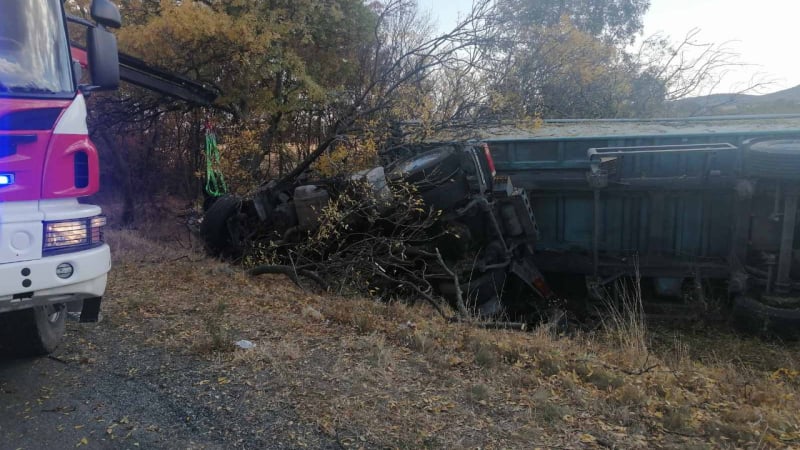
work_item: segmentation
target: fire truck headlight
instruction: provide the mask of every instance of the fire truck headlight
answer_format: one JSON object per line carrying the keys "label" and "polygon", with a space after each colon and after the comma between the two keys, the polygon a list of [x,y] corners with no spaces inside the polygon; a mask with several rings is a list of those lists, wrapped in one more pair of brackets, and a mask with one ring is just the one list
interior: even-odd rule
{"label": "fire truck headlight", "polygon": [[102,244],[104,240],[103,229],[106,224],[106,218],[103,216],[95,216],[93,217],[71,220],[51,222],[45,222],[43,252],[74,251],[81,250]]}
{"label": "fire truck headlight", "polygon": [[12,185],[14,182],[14,174],[2,173],[0,175],[0,187],[5,186]]}

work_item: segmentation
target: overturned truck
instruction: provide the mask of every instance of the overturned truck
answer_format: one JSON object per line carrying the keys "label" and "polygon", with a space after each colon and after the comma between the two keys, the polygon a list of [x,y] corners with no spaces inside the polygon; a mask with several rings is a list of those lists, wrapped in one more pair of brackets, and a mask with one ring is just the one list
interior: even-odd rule
{"label": "overturned truck", "polygon": [[717,281],[737,323],[748,330],[796,337],[800,331],[800,225],[797,219],[797,203],[800,192],[800,115],[772,115],[653,120],[565,120],[548,122],[532,133],[498,128],[486,140],[492,149],[499,173],[513,177],[529,194],[540,231],[534,261],[544,273],[573,274],[584,278],[589,295],[621,277],[639,274],[659,297],[680,297],[696,281]]}
{"label": "overturned truck", "polygon": [[[448,142],[399,147],[402,156],[391,156],[387,164],[337,179],[287,180],[269,182],[247,199],[225,196],[216,200],[206,212],[200,231],[211,253],[240,258],[255,246],[266,244],[276,253],[304,239],[310,239],[318,226],[323,209],[333,200],[353,194],[353,184],[369,187],[355,191],[357,195],[374,198],[368,214],[349,214],[344,219],[349,230],[343,240],[373,239],[374,246],[388,246],[382,258],[377,258],[365,269],[399,287],[405,285],[418,294],[444,297],[480,316],[496,316],[512,305],[516,310],[544,314],[553,295],[532,260],[537,227],[526,191],[513,186],[510,176],[497,176],[489,148],[486,144]],[[415,223],[400,223],[396,210],[409,206],[402,197],[406,194],[419,198],[421,208],[412,220],[418,220],[423,232],[417,232]],[[375,252],[351,253],[349,257],[359,259]],[[376,239],[375,233],[393,237],[388,240]],[[326,247],[315,253],[337,252]],[[355,243],[336,247],[354,248]],[[302,271],[309,266],[300,264]]]}
{"label": "overturned truck", "polygon": [[[461,278],[461,287],[482,314],[494,316],[512,305],[518,313],[525,305],[538,307],[555,297],[540,273],[581,277],[588,296],[600,295],[604,287],[623,277],[640,276],[656,296],[684,298],[687,287],[715,279],[738,324],[750,330],[796,337],[800,332],[800,224],[797,219],[797,204],[800,193],[800,115],[776,115],[653,120],[553,120],[532,131],[501,127],[483,130],[480,143],[430,144],[401,148],[386,167],[387,179],[413,183],[428,206],[444,211],[440,219],[462,231],[457,234],[483,249],[472,264],[467,280]],[[252,222],[269,223],[289,234],[305,220],[309,196],[328,201],[325,185],[297,186],[263,190],[250,200],[221,199],[207,212],[203,233],[210,248],[216,252],[231,251],[252,228]],[[530,289],[524,293],[508,287],[521,280]],[[446,297],[453,290],[443,283],[438,292]]]}

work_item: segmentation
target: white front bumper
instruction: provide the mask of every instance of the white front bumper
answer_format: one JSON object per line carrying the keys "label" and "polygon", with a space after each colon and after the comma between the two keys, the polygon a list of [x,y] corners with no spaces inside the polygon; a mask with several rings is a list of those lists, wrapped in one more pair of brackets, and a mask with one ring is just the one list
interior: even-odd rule
{"label": "white front bumper", "polygon": [[[101,297],[105,291],[107,276],[111,266],[110,251],[107,243],[92,249],[46,257],[34,260],[11,263],[0,264],[0,313],[50,303],[64,303],[92,297]],[[56,274],[56,266],[65,262],[71,264],[74,269],[72,276],[66,279],[59,278]]]}

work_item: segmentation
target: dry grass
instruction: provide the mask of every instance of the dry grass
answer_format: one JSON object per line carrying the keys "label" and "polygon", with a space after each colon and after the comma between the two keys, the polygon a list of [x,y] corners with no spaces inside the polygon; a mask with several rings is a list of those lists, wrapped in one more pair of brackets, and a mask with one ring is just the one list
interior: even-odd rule
{"label": "dry grass", "polygon": [[611,291],[604,299],[603,322],[603,329],[608,340],[617,345],[625,360],[632,363],[641,365],[647,363],[649,356],[648,333],[645,319],[640,279],[638,275],[632,279],[621,279],[616,282]]}
{"label": "dry grass", "polygon": [[[644,323],[624,315],[612,319],[601,334],[558,338],[546,327],[528,333],[471,329],[465,325],[445,323],[428,307],[340,298],[304,291],[278,275],[249,279],[238,270],[178,247],[154,243],[130,232],[112,232],[109,236],[115,256],[105,308],[107,323],[141,335],[147,343],[240,369],[241,378],[230,381],[258,390],[255,373],[270,370],[270,383],[281,392],[276,398],[262,399],[295,409],[300,416],[336,438],[345,447],[384,448],[528,448],[553,446],[571,448],[615,447],[620,448],[778,448],[800,445],[800,377],[798,373],[800,350],[796,344],[779,345],[717,332],[694,334],[647,329]],[[255,349],[229,351],[229,344],[243,338],[256,343]]]}

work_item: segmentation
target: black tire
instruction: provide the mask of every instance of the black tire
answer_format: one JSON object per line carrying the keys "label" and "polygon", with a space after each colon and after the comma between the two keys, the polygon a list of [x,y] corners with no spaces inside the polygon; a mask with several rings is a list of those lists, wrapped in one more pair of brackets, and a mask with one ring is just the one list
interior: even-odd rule
{"label": "black tire", "polygon": [[[499,295],[503,291],[506,278],[506,274],[504,270],[500,269],[495,270],[481,274],[475,274],[475,278],[468,281],[462,282],[460,286],[462,298],[468,308],[472,308],[479,314],[485,317],[492,315],[499,315],[503,310],[502,300]],[[453,305],[455,306],[457,299],[455,286],[452,280],[443,280],[436,284],[437,292]]]}
{"label": "black tire", "polygon": [[469,187],[463,173],[458,173],[456,176],[430,189],[423,191],[420,195],[425,203],[437,210],[449,211],[460,204],[465,202],[469,197]]}
{"label": "black tire", "polygon": [[461,166],[460,152],[454,146],[441,146],[398,162],[389,175],[390,179],[397,181],[401,180],[405,182],[413,184],[426,204],[438,210],[449,210],[465,200],[469,195],[469,187]]}
{"label": "black tire", "polygon": [[210,209],[213,205],[220,197],[216,197],[208,195],[204,195],[203,207],[203,211],[204,213]]}
{"label": "black tire", "polygon": [[500,297],[504,288],[507,274],[504,269],[494,269],[465,284],[468,286],[469,290],[464,289],[466,297],[476,306],[479,314],[484,317],[491,317],[500,315],[503,312],[502,301]]}
{"label": "black tire", "polygon": [[748,176],[771,179],[794,180],[800,180],[800,138],[753,140],[746,143],[746,149],[744,170]]}
{"label": "black tire", "polygon": [[734,323],[738,329],[748,333],[790,340],[800,339],[800,309],[779,308],[762,303],[751,297],[742,295],[735,297],[733,307],[733,315]]}
{"label": "black tire", "polygon": [[19,357],[47,355],[55,350],[60,344],[65,331],[66,309],[63,304],[56,304],[36,307],[0,314],[0,345],[6,354]]}
{"label": "black tire", "polygon": [[460,169],[460,158],[456,148],[449,146],[442,146],[405,159],[398,162],[389,174],[392,180],[400,180],[417,185],[422,190],[426,190],[444,182],[453,174]]}
{"label": "black tire", "polygon": [[234,254],[241,251],[236,234],[238,226],[237,220],[241,204],[241,200],[231,195],[227,195],[218,198],[210,207],[206,212],[200,227],[200,234],[204,242],[209,253],[214,256]]}
{"label": "black tire", "polygon": [[500,316],[505,310],[499,297],[495,296],[495,297],[486,301],[482,303],[478,306],[477,310],[479,317],[484,318],[492,318]]}
{"label": "black tire", "polygon": [[440,251],[445,261],[453,262],[464,259],[468,253],[473,242],[472,234],[470,229],[465,223],[454,221],[444,224],[442,235],[436,240],[435,245]]}

